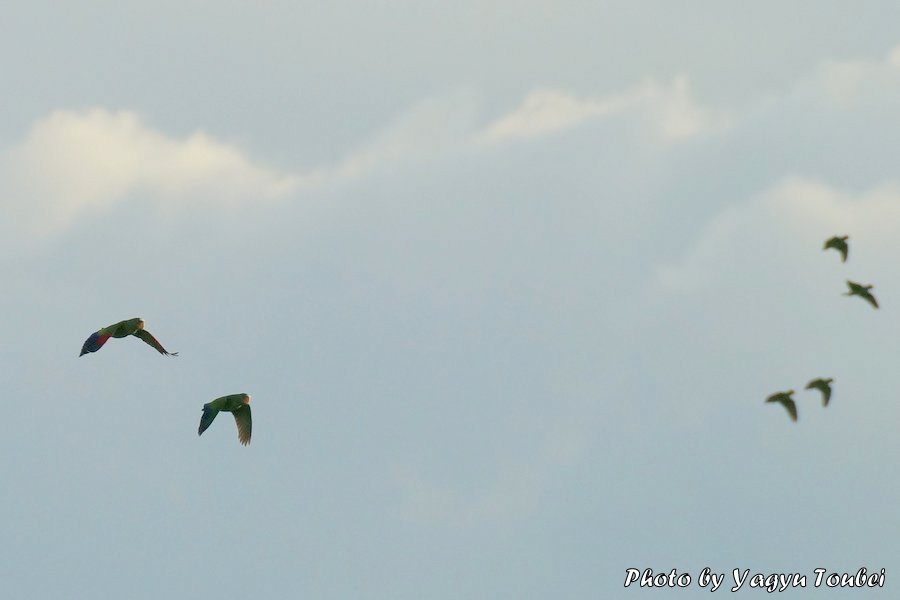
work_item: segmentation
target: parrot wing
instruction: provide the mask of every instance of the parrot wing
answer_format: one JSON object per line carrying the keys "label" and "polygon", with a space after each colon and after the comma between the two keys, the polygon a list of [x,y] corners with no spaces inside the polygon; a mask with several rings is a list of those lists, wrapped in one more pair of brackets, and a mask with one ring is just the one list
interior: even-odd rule
{"label": "parrot wing", "polygon": [[202,435],[203,432],[209,427],[216,417],[219,411],[215,409],[210,407],[207,403],[203,408],[203,413],[200,422],[198,431],[198,435]]}
{"label": "parrot wing", "polygon": [[146,343],[154,348],[163,355],[168,355],[177,356],[178,352],[171,353],[165,350],[165,349],[152,334],[145,330],[142,329],[135,332],[133,335],[139,338]]}
{"label": "parrot wing", "polygon": [[251,411],[249,404],[247,404],[233,411],[234,418],[237,426],[239,439],[242,445],[246,445],[250,443],[251,433],[252,428]]}

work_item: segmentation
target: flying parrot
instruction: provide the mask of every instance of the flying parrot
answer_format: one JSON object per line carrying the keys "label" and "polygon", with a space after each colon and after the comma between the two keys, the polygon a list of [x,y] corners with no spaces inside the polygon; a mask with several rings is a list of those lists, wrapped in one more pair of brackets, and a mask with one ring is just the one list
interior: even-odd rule
{"label": "flying parrot", "polygon": [[858,296],[869,302],[876,310],[879,306],[877,301],[870,291],[873,287],[873,285],[864,285],[848,280],[847,284],[850,291],[844,293],[843,295],[850,296]]}
{"label": "flying parrot", "polygon": [[797,415],[796,402],[790,397],[794,394],[794,390],[788,390],[783,392],[778,392],[771,395],[766,399],[766,403],[775,402],[782,404],[787,411],[792,421],[797,422]]}
{"label": "flying parrot", "polygon": [[835,236],[827,240],[824,245],[822,250],[832,249],[836,250],[841,254],[842,262],[846,262],[848,253],[848,246],[847,241],[849,236]]}
{"label": "flying parrot", "polygon": [[831,378],[819,378],[810,381],[806,386],[805,389],[814,389],[819,390],[822,394],[822,402],[823,406],[827,406],[830,400],[832,389],[831,384],[834,380]]}
{"label": "flying parrot", "polygon": [[204,405],[198,432],[200,436],[210,425],[220,411],[232,412],[238,431],[238,437],[241,444],[246,445],[250,444],[252,425],[250,403],[251,396],[245,393],[240,393],[220,397]]}
{"label": "flying parrot", "polygon": [[158,342],[154,336],[144,329],[144,321],[139,318],[131,318],[103,328],[90,335],[83,345],[81,352],[79,356],[97,351],[107,342],[110,337],[121,338],[133,335],[137,337],[154,348],[163,355],[171,355],[175,356],[179,353],[171,353],[165,350],[163,346]]}

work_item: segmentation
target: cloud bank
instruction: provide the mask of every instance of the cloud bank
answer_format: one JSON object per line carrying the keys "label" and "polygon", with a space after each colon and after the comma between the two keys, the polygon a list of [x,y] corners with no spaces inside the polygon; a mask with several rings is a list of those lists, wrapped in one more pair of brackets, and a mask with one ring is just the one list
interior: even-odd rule
{"label": "cloud bank", "polygon": [[104,209],[139,191],[169,203],[189,202],[197,198],[214,198],[222,202],[245,200],[257,201],[282,197],[294,190],[300,182],[297,177],[280,173],[251,160],[235,145],[219,141],[199,131],[181,140],[151,129],[135,112],[94,109],[85,111],[58,110],[37,122],[24,140],[3,157],[3,170],[7,184],[13,187],[6,194],[5,208],[15,213],[32,233],[53,233],[61,230],[81,214]]}
{"label": "cloud bank", "polygon": [[[596,140],[600,148],[619,147],[629,135],[638,145],[664,148],[714,132],[719,140],[751,138],[761,129],[780,126],[784,120],[799,120],[810,135],[819,135],[824,127],[814,128],[823,119],[837,119],[834,130],[840,133],[840,119],[860,119],[858,108],[867,107],[865,119],[880,120],[897,115],[895,99],[900,99],[900,46],[879,60],[826,61],[779,96],[763,98],[741,109],[713,109],[695,101],[688,78],[680,76],[665,84],[650,78],[617,93],[582,97],[561,89],[539,88],[528,92],[520,105],[479,125],[476,97],[471,93],[458,93],[425,101],[402,113],[395,121],[334,163],[283,171],[250,157],[244,149],[200,131],[181,138],[154,129],[138,113],[97,108],[84,111],[58,110],[37,121],[24,138],[0,157],[2,195],[0,206],[15,219],[15,231],[37,240],[60,233],[81,218],[99,213],[140,194],[168,210],[205,203],[211,206],[253,206],[265,201],[281,200],[383,172],[408,169],[452,155],[467,154],[477,159],[486,147],[501,153],[515,144],[536,143],[550,136],[560,136],[600,120],[617,120],[627,124],[609,139]],[[797,160],[809,160],[816,155],[807,153]]]}
{"label": "cloud bank", "polygon": [[[677,263],[660,268],[656,276],[661,289],[673,292],[701,291],[715,281],[722,281],[729,265],[758,263],[762,273],[775,271],[779,262],[797,260],[799,253],[808,254],[807,249],[820,247],[825,240],[833,235],[853,234],[851,245],[855,263],[869,262],[873,271],[900,257],[890,249],[900,232],[900,185],[890,180],[863,191],[846,191],[815,178],[790,176],[778,182],[744,204],[729,207],[711,219],[698,239]],[[856,238],[865,239],[865,245],[857,245]],[[777,248],[773,239],[785,240]]]}
{"label": "cloud bank", "polygon": [[696,104],[691,95],[687,77],[677,77],[668,87],[653,80],[648,80],[623,92],[606,96],[579,98],[564,91],[552,89],[541,89],[530,92],[520,107],[492,122],[479,136],[483,142],[497,142],[514,139],[531,138],[549,134],[575,127],[591,119],[626,115],[632,112],[638,113],[643,121],[647,122],[655,133],[662,139],[676,139],[689,137],[705,131],[716,130],[727,127],[730,118],[723,113],[703,108]]}

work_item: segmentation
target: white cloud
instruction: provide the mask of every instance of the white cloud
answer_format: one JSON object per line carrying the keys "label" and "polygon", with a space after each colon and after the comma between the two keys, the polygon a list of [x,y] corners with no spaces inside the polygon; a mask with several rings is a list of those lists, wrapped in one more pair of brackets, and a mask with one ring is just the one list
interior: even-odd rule
{"label": "white cloud", "polygon": [[[657,284],[667,291],[685,291],[704,287],[706,283],[720,278],[727,264],[745,264],[744,260],[737,260],[735,255],[747,256],[747,262],[756,261],[759,268],[754,272],[765,273],[779,264],[794,258],[797,252],[806,253],[807,248],[820,248],[825,239],[833,235],[851,235],[851,253],[858,263],[860,252],[864,252],[871,261],[886,262],[886,251],[895,254],[892,241],[900,235],[900,186],[894,182],[888,182],[858,193],[838,189],[818,180],[794,176],[785,178],[746,203],[726,208],[709,222],[698,240],[676,264],[664,266],[657,271]],[[857,240],[866,240],[858,245]]]}
{"label": "white cloud", "polygon": [[282,197],[301,183],[298,177],[282,174],[251,161],[236,146],[218,141],[200,131],[180,140],[166,136],[147,126],[137,114],[129,111],[111,112],[99,108],[83,112],[58,110],[36,123],[24,141],[12,149],[3,162],[7,183],[13,187],[6,201],[31,228],[33,233],[51,233],[62,229],[81,213],[108,207],[135,192],[145,192],[166,201],[189,202],[196,198],[214,198],[218,201],[245,199],[259,200]]}
{"label": "white cloud", "polygon": [[894,103],[900,94],[900,46],[896,46],[880,59],[834,60],[823,61],[812,73],[798,81],[792,93],[801,97],[806,102],[828,108],[847,109],[857,109],[874,102]]}
{"label": "white cloud", "polygon": [[891,49],[888,53],[886,58],[886,62],[892,66],[896,68],[900,68],[900,44]]}
{"label": "white cloud", "polygon": [[[747,110],[720,110],[702,106],[694,99],[688,78],[680,75],[667,84],[649,78],[623,91],[607,95],[580,97],[564,90],[541,87],[528,93],[519,107],[489,123],[476,137],[478,142],[487,143],[531,139],[576,127],[592,120],[628,117],[646,125],[650,132],[664,140],[674,140],[690,138],[706,132],[727,130],[746,114]],[[798,100],[808,108],[846,108],[884,96],[890,90],[889,97],[900,96],[900,45],[879,60],[827,61],[820,64],[813,72],[797,81],[795,86],[779,97],[763,99],[764,106],[777,111],[789,102]]]}
{"label": "white cloud", "polygon": [[[285,198],[293,194],[441,158],[457,152],[469,152],[486,145],[502,149],[505,144],[535,140],[600,119],[623,119],[635,126],[628,129],[652,143],[692,138],[709,131],[728,131],[738,137],[751,128],[784,125],[768,123],[761,115],[784,115],[784,119],[804,118],[815,133],[816,119],[863,115],[874,126],[893,118],[900,95],[900,45],[876,61],[826,61],[784,93],[741,111],[714,110],[696,103],[687,77],[677,77],[665,84],[649,78],[618,93],[581,97],[562,89],[538,88],[526,95],[520,106],[480,128],[476,127],[477,103],[473,93],[463,92],[427,100],[405,112],[381,132],[333,164],[284,172],[253,160],[242,149],[200,131],[180,138],[153,129],[135,112],[98,109],[84,111],[58,110],[36,122],[25,138],[0,158],[0,207],[15,218],[19,229],[38,236],[62,231],[80,217],[109,208],[137,194],[149,195],[162,205],[175,208],[199,202],[248,203]],[[622,143],[621,131],[616,139],[602,139],[607,148]],[[835,134],[840,133],[840,123],[829,122]],[[810,161],[818,154],[806,152],[803,156]]]}
{"label": "white cloud", "polygon": [[315,170],[308,176],[310,180],[323,184],[359,177],[378,169],[390,168],[400,163],[427,160],[465,145],[470,133],[476,112],[475,95],[464,91],[441,97],[431,98],[420,103],[403,113],[370,141],[348,155],[337,164]]}
{"label": "white cloud", "polygon": [[520,107],[490,124],[479,136],[483,142],[495,142],[512,139],[537,137],[573,127],[591,119],[622,115],[634,110],[651,124],[652,129],[662,138],[671,139],[689,137],[705,131],[726,127],[729,121],[725,114],[700,107],[693,101],[688,81],[685,77],[677,77],[667,87],[649,79],[623,92],[606,96],[579,98],[560,90],[541,89],[530,92]]}
{"label": "white cloud", "polygon": [[4,189],[0,204],[8,214],[15,215],[17,228],[35,237],[62,231],[82,215],[108,208],[138,192],[150,195],[166,206],[175,207],[206,201],[219,205],[231,202],[256,202],[283,198],[295,192],[349,180],[399,163],[424,160],[463,144],[469,134],[475,107],[472,95],[463,93],[423,102],[402,115],[374,139],[335,164],[293,173],[280,172],[250,159],[240,148],[199,131],[181,139],[153,130],[136,112],[95,109],[84,111],[58,110],[36,122],[24,140],[0,158]]}

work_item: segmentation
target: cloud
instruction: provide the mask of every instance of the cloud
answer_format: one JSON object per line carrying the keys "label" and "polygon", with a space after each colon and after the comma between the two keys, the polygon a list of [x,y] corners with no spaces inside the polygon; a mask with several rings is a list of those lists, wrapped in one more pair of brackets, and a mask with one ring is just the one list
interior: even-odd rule
{"label": "cloud", "polygon": [[36,123],[22,143],[12,149],[3,161],[3,168],[10,190],[5,201],[6,209],[17,212],[20,219],[30,225],[31,233],[53,233],[62,229],[82,213],[107,208],[133,193],[142,192],[174,203],[189,202],[196,198],[214,198],[218,201],[273,199],[284,196],[301,183],[298,177],[279,173],[252,161],[236,146],[219,141],[199,131],[180,140],[152,130],[135,112],[93,109],[85,111],[58,110]]}
{"label": "cloud", "polygon": [[817,105],[821,108],[843,110],[865,108],[873,104],[886,104],[895,107],[897,98],[900,94],[900,44],[888,51],[882,59],[832,60],[822,62],[808,75],[797,82],[790,94],[800,97],[806,102]]}
{"label": "cloud", "polygon": [[900,68],[900,44],[891,49],[887,54],[885,62],[886,62],[893,67]]}
{"label": "cloud", "polygon": [[24,140],[0,158],[4,187],[0,207],[16,218],[17,229],[39,237],[58,233],[82,216],[109,208],[137,194],[143,194],[170,208],[210,201],[216,205],[281,199],[301,191],[332,185],[400,164],[428,160],[462,144],[470,132],[475,107],[472,94],[463,93],[426,101],[408,110],[382,132],[337,163],[295,172],[281,172],[251,159],[242,149],[199,131],[180,139],[152,129],[137,112],[94,109],[85,111],[57,110],[36,122]]}
{"label": "cloud", "polygon": [[623,92],[606,96],[579,98],[563,91],[552,89],[538,89],[529,93],[520,107],[494,121],[479,136],[481,141],[488,143],[541,136],[571,128],[592,119],[624,115],[634,112],[640,115],[650,123],[653,131],[665,140],[690,137],[705,131],[720,129],[727,126],[729,119],[724,113],[702,108],[695,103],[691,95],[688,80],[684,77],[677,77],[668,86],[662,85],[653,80],[648,80]]}
{"label": "cloud", "polygon": [[[779,95],[755,99],[742,109],[717,110],[702,105],[694,99],[688,78],[679,76],[664,84],[651,78],[613,94],[580,96],[564,89],[538,88],[528,93],[517,108],[479,127],[477,95],[467,91],[428,99],[399,114],[398,118],[334,163],[282,171],[252,158],[241,148],[200,131],[180,138],[152,128],[138,113],[98,108],[84,111],[58,110],[37,121],[23,140],[0,157],[0,208],[15,219],[17,232],[37,240],[63,231],[77,220],[141,195],[170,210],[206,203],[217,207],[285,199],[375,174],[413,168],[457,154],[473,153],[487,146],[501,151],[516,143],[532,142],[600,120],[623,120],[629,127],[598,141],[598,147],[609,151],[622,146],[623,136],[636,136],[641,144],[692,139],[709,132],[723,132],[711,161],[724,163],[715,168],[734,169],[735,160],[745,161],[737,176],[781,177],[762,160],[745,160],[737,154],[767,152],[772,162],[794,162],[794,170],[812,173],[842,169],[862,176],[886,167],[883,151],[900,133],[894,125],[900,94],[900,45],[879,60],[827,61]],[[796,131],[771,151],[768,130]],[[878,127],[882,137],[858,136],[859,127]],[[827,154],[817,151],[825,136],[837,146]]]}
{"label": "cloud", "polygon": [[[721,276],[726,264],[747,266],[746,271],[765,275],[797,258],[798,254],[808,255],[808,248],[820,248],[825,239],[834,235],[851,234],[851,252],[856,262],[860,262],[859,253],[864,252],[868,260],[884,264],[886,255],[897,254],[891,250],[892,243],[900,234],[900,185],[892,181],[885,182],[860,192],[842,190],[817,179],[790,175],[744,203],[726,208],[709,221],[699,238],[677,263],[661,267],[656,274],[656,282],[664,291],[679,292],[702,289]],[[864,244],[856,244],[857,239],[865,240]],[[749,268],[754,262],[758,268]]]}
{"label": "cloud", "polygon": [[317,185],[327,185],[357,178],[376,171],[395,168],[399,165],[428,161],[466,145],[477,110],[475,95],[465,90],[444,96],[426,99],[405,111],[370,140],[348,154],[336,164],[317,168],[304,175],[304,180]]}

